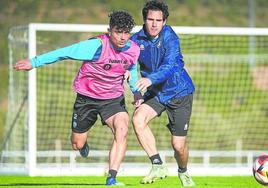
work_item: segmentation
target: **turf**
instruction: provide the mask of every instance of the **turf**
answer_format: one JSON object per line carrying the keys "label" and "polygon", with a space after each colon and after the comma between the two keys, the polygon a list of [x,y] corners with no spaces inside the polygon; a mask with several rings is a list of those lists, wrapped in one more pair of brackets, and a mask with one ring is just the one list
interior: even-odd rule
{"label": "turf", "polygon": [[[0,187],[25,188],[41,187],[50,188],[63,188],[67,187],[78,188],[85,188],[95,187],[100,188],[104,187],[108,187],[104,185],[105,177],[85,177],[87,176],[79,177],[78,176],[72,177],[39,177],[17,176],[0,176]],[[199,188],[257,188],[264,187],[256,182],[253,177],[249,176],[237,176],[235,177],[193,177],[193,179],[197,185],[194,187]],[[134,188],[168,188],[175,188],[182,187],[177,177],[167,177],[166,179],[147,185],[143,185],[139,184],[140,177],[117,177],[118,181],[123,182],[126,184],[125,188],[129,187]]]}

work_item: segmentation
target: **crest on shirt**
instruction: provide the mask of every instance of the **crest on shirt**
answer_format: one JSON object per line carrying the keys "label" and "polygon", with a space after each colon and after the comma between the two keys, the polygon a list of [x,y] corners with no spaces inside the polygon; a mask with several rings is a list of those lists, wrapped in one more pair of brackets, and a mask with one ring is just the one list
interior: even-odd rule
{"label": "crest on shirt", "polygon": [[104,64],[103,69],[106,70],[110,70],[112,66],[111,64]]}
{"label": "crest on shirt", "polygon": [[142,44],[138,47],[140,47],[140,50],[144,50],[145,48],[143,44]]}
{"label": "crest on shirt", "polygon": [[161,46],[161,41],[159,41],[157,45],[158,48],[162,47]]}

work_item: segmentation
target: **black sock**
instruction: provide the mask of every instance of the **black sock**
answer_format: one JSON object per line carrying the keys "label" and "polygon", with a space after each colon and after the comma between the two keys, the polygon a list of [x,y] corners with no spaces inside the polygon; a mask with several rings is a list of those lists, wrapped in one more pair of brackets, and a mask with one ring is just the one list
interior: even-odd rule
{"label": "black sock", "polygon": [[178,170],[179,173],[183,173],[187,171],[187,167],[182,168],[184,167],[179,167]]}
{"label": "black sock", "polygon": [[159,154],[155,154],[157,155],[154,155],[148,158],[150,158],[152,164],[156,164],[160,165],[163,164],[163,163]]}
{"label": "black sock", "polygon": [[108,173],[107,179],[111,178],[115,178],[117,174],[117,171],[112,169],[110,169]]}

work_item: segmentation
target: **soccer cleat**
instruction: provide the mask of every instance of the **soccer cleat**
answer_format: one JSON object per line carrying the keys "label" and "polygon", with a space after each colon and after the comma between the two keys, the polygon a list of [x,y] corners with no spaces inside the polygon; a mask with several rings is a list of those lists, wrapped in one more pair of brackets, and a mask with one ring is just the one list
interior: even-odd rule
{"label": "soccer cleat", "polygon": [[183,173],[179,173],[178,175],[181,182],[182,186],[188,187],[191,186],[195,186],[195,184],[192,179],[188,173],[189,172],[185,172]]}
{"label": "soccer cleat", "polygon": [[119,182],[118,181],[117,183],[116,178],[107,178],[106,181],[106,185],[109,186],[123,186],[126,184]]}
{"label": "soccer cleat", "polygon": [[89,145],[86,143],[88,142],[86,142],[83,147],[79,150],[81,156],[85,158],[88,156],[89,152]]}
{"label": "soccer cleat", "polygon": [[166,166],[162,165],[153,164],[151,169],[149,175],[145,176],[140,182],[142,184],[150,184],[157,180],[162,179],[164,179],[168,174],[168,170]]}

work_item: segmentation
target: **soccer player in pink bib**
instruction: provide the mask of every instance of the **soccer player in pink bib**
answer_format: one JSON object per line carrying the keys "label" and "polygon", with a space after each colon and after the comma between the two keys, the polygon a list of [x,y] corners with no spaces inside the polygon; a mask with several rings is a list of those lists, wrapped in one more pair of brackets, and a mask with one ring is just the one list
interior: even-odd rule
{"label": "soccer player in pink bib", "polygon": [[110,16],[108,33],[100,35],[90,39],[37,56],[31,59],[25,59],[17,62],[14,67],[17,70],[29,70],[66,59],[70,59],[84,61],[73,83],[73,87],[77,94],[73,109],[71,142],[74,150],[79,150],[82,157],[87,157],[89,152],[89,146],[87,143],[87,136],[89,129],[95,124],[98,114],[101,118],[102,122],[110,128],[114,136],[109,155],[109,170],[105,185],[122,185],[122,183],[116,181],[116,176],[126,151],[126,144],[127,138],[129,117],[125,105],[123,83],[126,75],[128,75],[130,87],[134,95],[134,102],[137,106],[142,100],[140,94],[135,87],[135,83],[138,79],[137,72],[137,61],[140,51],[138,46],[130,40],[130,33],[133,28],[135,23],[131,15],[124,11],[113,11]]}

